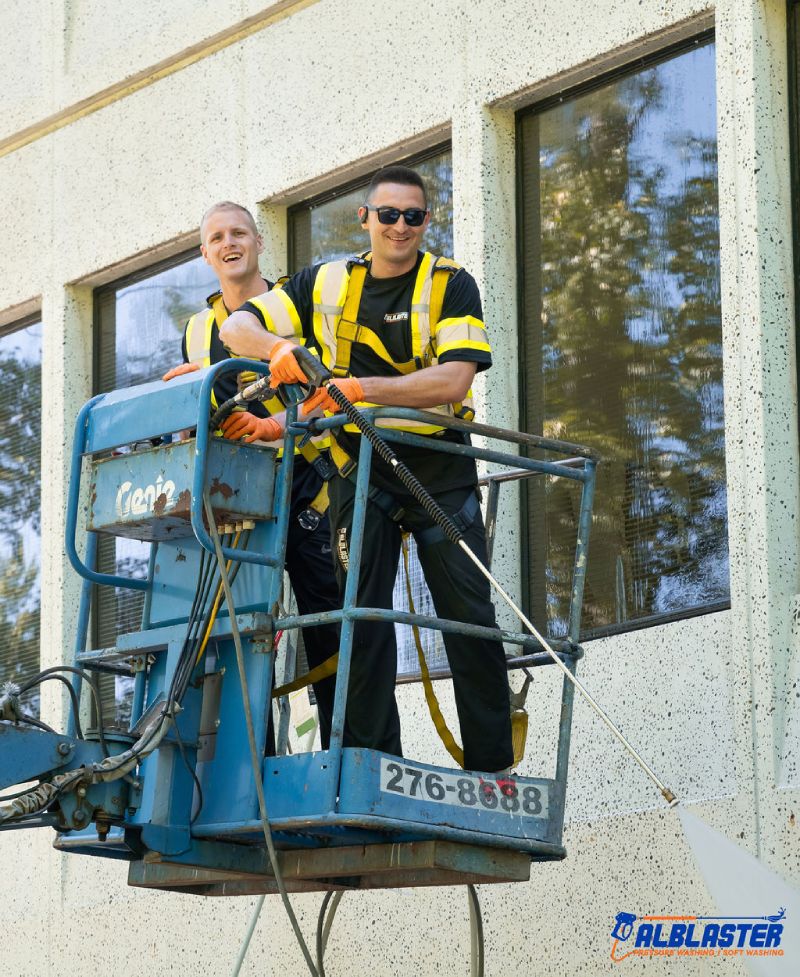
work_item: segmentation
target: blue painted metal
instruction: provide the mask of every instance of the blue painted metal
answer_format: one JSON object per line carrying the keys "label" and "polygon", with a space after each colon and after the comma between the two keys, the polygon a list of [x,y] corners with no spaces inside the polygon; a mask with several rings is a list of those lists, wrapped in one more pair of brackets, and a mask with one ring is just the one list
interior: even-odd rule
{"label": "blue painted metal", "polygon": [[[104,458],[93,463],[89,488],[90,498],[87,528],[91,531],[146,541],[179,539],[193,536],[191,521],[191,503],[196,455],[194,441],[182,441]],[[257,446],[215,438],[206,447],[205,476],[214,509],[220,522],[234,523],[246,520],[266,520],[272,517],[272,491],[274,480],[270,468],[274,466],[275,451]]]}
{"label": "blue painted metal", "polygon": [[[90,618],[92,582],[84,578],[82,582],[75,639],[74,651],[72,664],[77,666],[79,654],[87,648],[88,631]],[[86,566],[93,570],[95,569],[97,549],[97,536],[93,533],[87,533],[84,559]],[[79,702],[81,694],[83,682],[80,674],[74,672],[68,677]],[[66,735],[71,738],[75,736],[77,718],[71,708],[68,714]]]}
{"label": "blue painted metal", "polygon": [[53,733],[23,724],[16,724],[10,721],[0,720],[0,791],[10,786],[38,778],[63,767],[75,757],[76,741],[70,737]]}
{"label": "blue painted metal", "polygon": [[[245,552],[225,541],[225,557],[242,565],[233,586],[258,750],[265,753],[274,665],[273,636],[278,629],[299,629],[327,621],[342,622],[330,749],[324,752],[264,758],[262,776],[272,826],[279,848],[307,848],[442,839],[525,852],[539,860],[560,859],[572,711],[572,685],[564,682],[555,774],[552,778],[507,778],[431,765],[363,749],[344,748],[344,724],[354,625],[359,620],[390,620],[458,634],[483,634],[488,629],[416,614],[356,606],[371,459],[370,444],[362,442],[343,609],[327,613],[280,615],[275,611],[282,587],[295,441],[309,432],[290,406],[282,461],[273,450],[219,441],[208,433],[210,395],[215,377],[225,369],[266,371],[265,364],[235,359],[165,384],[152,384],[95,398],[81,410],[77,423],[67,524],[67,549],[89,595],[92,582],[145,590],[146,610],[140,631],[120,637],[114,649],[86,649],[87,609],[81,609],[75,659],[85,667],[98,668],[127,659],[137,659],[133,723],[169,689],[184,640],[199,573],[214,548],[201,513],[203,491],[217,485],[211,497],[219,516],[251,517],[256,521]],[[262,843],[256,792],[248,756],[236,656],[226,607],[220,608],[204,658],[197,663],[176,726],[139,768],[125,793],[102,783],[88,799],[64,798],[61,816],[76,830],[75,813],[91,802],[101,809],[103,827],[117,833],[108,857],[128,857],[141,847],[201,868],[232,857],[232,846],[215,842]],[[582,446],[450,420],[446,425],[514,445],[514,451],[428,439],[392,429],[381,430],[387,441],[424,446],[581,484],[581,499],[568,635],[552,643],[573,673],[582,652],[578,644],[595,472],[595,455]],[[93,487],[88,528],[159,540],[144,581],[96,573],[91,545],[83,562],[76,553],[82,456],[88,455]],[[156,438],[182,428],[197,428],[195,441],[161,445],[103,460],[98,455],[132,442]],[[525,661],[544,665],[548,660],[530,634],[503,631],[501,640],[520,646]],[[118,511],[117,496],[124,481],[155,488],[138,499],[145,513]],[[88,831],[73,830],[58,842],[64,849],[102,855],[102,843]],[[168,474],[183,502],[179,515],[165,503],[156,513],[158,475],[163,486]],[[424,412],[395,408],[370,411],[372,417],[424,418]],[[517,452],[519,446],[555,455],[530,459]],[[315,423],[317,429],[336,428],[342,418]],[[202,787],[203,803],[200,807],[193,772]],[[8,776],[30,769],[22,762]]]}

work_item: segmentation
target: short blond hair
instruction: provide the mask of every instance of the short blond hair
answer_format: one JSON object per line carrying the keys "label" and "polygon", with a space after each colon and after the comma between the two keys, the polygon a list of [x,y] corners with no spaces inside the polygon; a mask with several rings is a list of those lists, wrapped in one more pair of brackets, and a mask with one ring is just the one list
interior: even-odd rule
{"label": "short blond hair", "polygon": [[258,232],[255,220],[251,212],[247,208],[240,204],[230,201],[222,201],[214,204],[206,210],[201,219],[200,232],[201,244],[203,240],[205,225],[210,216],[219,211],[230,210],[236,210],[242,212],[246,217],[254,232],[257,236]]}

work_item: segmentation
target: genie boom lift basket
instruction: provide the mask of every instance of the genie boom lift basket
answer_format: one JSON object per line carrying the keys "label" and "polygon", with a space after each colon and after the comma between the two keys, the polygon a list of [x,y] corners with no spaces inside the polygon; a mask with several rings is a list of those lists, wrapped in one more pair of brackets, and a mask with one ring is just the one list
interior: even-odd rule
{"label": "genie boom lift basket", "polygon": [[[56,829],[59,850],[128,860],[130,885],[209,895],[235,895],[276,892],[275,866],[264,843],[266,829],[275,844],[279,872],[289,892],[528,880],[531,861],[560,859],[574,687],[564,678],[553,777],[531,778],[443,767],[360,748],[342,748],[353,626],[356,620],[388,620],[451,633],[483,634],[481,627],[402,611],[360,607],[355,602],[372,448],[364,438],[359,459],[347,589],[342,610],[303,616],[283,613],[281,601],[295,441],[308,436],[308,426],[295,420],[302,388],[287,388],[288,422],[282,457],[274,447],[228,441],[209,432],[213,381],[222,370],[268,372],[264,363],[235,359],[178,378],[103,394],[86,403],[77,420],[67,521],[67,552],[83,582],[74,665],[66,668],[73,708],[65,735],[25,718],[13,687],[0,700],[0,828],[48,825]],[[499,468],[488,479],[487,533],[493,534],[500,483],[528,476],[566,478],[580,485],[580,497],[568,636],[550,643],[572,675],[582,652],[578,643],[595,470],[595,455],[584,447],[436,416],[436,423],[481,436],[482,447],[426,438],[425,446],[484,460]],[[329,620],[342,622],[330,749],[292,755],[286,753],[286,700],[279,701],[277,755],[270,755],[269,721],[279,635]],[[100,588],[138,589],[145,595],[141,628],[119,637],[114,648],[88,648],[89,617]],[[96,569],[97,540],[100,535],[151,541],[151,554],[145,579],[102,573]],[[132,713],[127,731],[112,728],[103,717],[96,677],[105,672],[133,679]],[[540,643],[529,634],[501,631],[501,640],[517,651],[508,668],[551,664]],[[96,728],[83,731],[76,706],[85,687],[95,701]],[[394,407],[363,412],[375,424],[384,416],[425,419],[424,412]],[[391,428],[379,429],[386,441],[414,444],[420,438]],[[236,607],[233,620],[224,594],[228,583]],[[344,423],[339,414],[316,425],[331,428]],[[189,440],[173,440],[172,433],[195,428]]]}

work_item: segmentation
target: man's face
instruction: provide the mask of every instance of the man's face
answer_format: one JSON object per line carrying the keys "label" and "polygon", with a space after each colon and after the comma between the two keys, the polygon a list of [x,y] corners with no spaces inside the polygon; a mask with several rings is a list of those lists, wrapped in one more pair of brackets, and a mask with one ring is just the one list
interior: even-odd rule
{"label": "man's face", "polygon": [[425,210],[426,206],[422,190],[415,186],[392,183],[381,183],[375,189],[370,200],[368,215],[362,206],[358,212],[363,226],[369,233],[373,258],[397,267],[399,275],[413,267],[421,241],[430,219],[427,213],[423,222],[419,227],[408,227],[402,214],[396,224],[382,224],[373,208],[392,207],[402,211],[413,208]]}
{"label": "man's face", "polygon": [[213,212],[206,220],[203,229],[201,252],[221,282],[242,280],[258,272],[258,256],[263,250],[263,241],[256,232],[245,212],[234,209],[224,209]]}

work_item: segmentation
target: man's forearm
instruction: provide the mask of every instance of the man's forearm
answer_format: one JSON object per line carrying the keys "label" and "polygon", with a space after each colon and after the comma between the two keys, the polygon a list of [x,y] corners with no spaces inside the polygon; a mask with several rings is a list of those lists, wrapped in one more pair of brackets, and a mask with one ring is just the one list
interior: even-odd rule
{"label": "man's forearm", "polygon": [[423,409],[460,401],[466,396],[476,371],[476,364],[465,362],[453,362],[429,367],[400,377],[360,377],[365,402],[392,406],[413,407]]}
{"label": "man's forearm", "polygon": [[239,310],[230,315],[219,329],[220,338],[224,345],[238,355],[256,359],[269,360],[273,346],[281,341],[279,337],[266,330],[255,315],[247,311]]}

